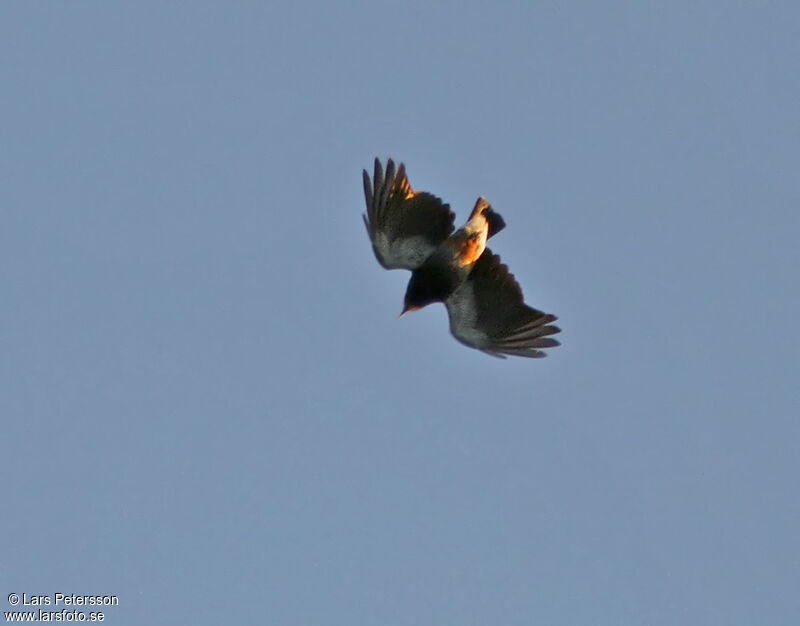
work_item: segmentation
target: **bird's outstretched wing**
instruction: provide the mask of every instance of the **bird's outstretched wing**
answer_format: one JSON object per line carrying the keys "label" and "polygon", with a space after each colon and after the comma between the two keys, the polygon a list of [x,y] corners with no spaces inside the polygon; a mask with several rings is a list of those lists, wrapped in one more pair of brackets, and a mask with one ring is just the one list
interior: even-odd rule
{"label": "bird's outstretched wing", "polygon": [[402,162],[396,171],[394,161],[388,159],[385,174],[380,162],[376,157],[373,180],[364,169],[363,176],[367,213],[363,216],[365,225],[378,261],[386,269],[402,268],[412,270],[420,266],[423,262],[454,229],[454,213],[437,197],[429,193],[415,191],[411,188]]}
{"label": "bird's outstretched wing", "polygon": [[557,319],[554,315],[546,314],[525,304],[521,288],[506,266],[500,262],[500,257],[494,254],[487,248],[476,262],[468,277],[445,302],[449,315],[451,332],[461,343],[501,358],[510,355],[537,358],[547,356],[542,349],[561,345],[549,335],[560,332],[559,327],[550,324]]}

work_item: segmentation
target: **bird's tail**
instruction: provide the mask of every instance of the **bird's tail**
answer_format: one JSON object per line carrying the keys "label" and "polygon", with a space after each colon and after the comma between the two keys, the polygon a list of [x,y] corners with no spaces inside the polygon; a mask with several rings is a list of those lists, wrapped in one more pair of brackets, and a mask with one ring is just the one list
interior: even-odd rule
{"label": "bird's tail", "polygon": [[505,226],[505,222],[501,216],[493,210],[491,204],[484,197],[479,197],[470,216],[470,221],[478,215],[482,215],[486,220],[488,227],[487,239],[501,231]]}

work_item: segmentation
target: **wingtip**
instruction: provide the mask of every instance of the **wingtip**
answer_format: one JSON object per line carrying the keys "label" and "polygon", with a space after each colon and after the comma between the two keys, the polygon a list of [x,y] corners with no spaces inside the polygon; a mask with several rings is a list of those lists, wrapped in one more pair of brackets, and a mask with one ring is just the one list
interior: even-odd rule
{"label": "wingtip", "polygon": [[372,181],[371,181],[368,173],[365,168],[363,171],[363,184],[366,206],[368,211],[372,210],[373,201],[374,197],[374,189]]}

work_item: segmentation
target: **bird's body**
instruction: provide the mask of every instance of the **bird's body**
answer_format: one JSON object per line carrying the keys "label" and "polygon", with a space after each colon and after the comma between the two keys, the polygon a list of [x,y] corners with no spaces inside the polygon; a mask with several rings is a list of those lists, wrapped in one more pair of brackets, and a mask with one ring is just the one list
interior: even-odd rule
{"label": "bird's body", "polygon": [[521,289],[505,266],[486,246],[487,240],[505,227],[505,222],[484,198],[479,198],[466,224],[454,232],[454,215],[447,205],[430,193],[413,191],[408,181],[403,163],[396,171],[392,160],[388,159],[385,176],[380,161],[376,158],[373,180],[365,170],[363,174],[367,211],[364,222],[378,262],[387,269],[410,269],[412,273],[406,293],[403,313],[437,302],[444,303],[449,313],[451,333],[461,342],[495,356],[516,355],[530,357],[546,356],[541,349],[560,345],[549,336],[561,331],[550,323],[557,319],[524,304]]}
{"label": "bird's body", "polygon": [[419,266],[413,270],[407,294],[405,311],[415,310],[433,302],[444,302],[468,277],[475,263],[485,251],[487,239],[505,226],[501,217],[493,211],[489,203],[483,198],[479,198],[468,221],[461,227],[441,242]]}

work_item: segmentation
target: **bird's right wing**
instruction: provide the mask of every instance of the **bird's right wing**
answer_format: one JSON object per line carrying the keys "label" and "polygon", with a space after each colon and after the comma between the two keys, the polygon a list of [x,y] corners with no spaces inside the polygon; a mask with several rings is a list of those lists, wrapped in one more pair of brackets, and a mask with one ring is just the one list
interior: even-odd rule
{"label": "bird's right wing", "polygon": [[500,262],[500,257],[494,254],[487,248],[475,263],[468,277],[451,295],[445,303],[449,315],[451,332],[461,343],[501,358],[510,355],[537,358],[547,356],[542,349],[558,346],[559,342],[549,336],[560,332],[559,327],[550,324],[557,319],[554,315],[546,314],[525,304],[521,288],[506,266]]}
{"label": "bird's right wing", "polygon": [[415,191],[411,188],[402,162],[396,171],[394,161],[388,159],[385,174],[380,162],[376,157],[372,181],[365,169],[363,175],[367,211],[363,218],[376,258],[385,269],[415,269],[454,231],[454,213],[437,197],[429,193]]}

